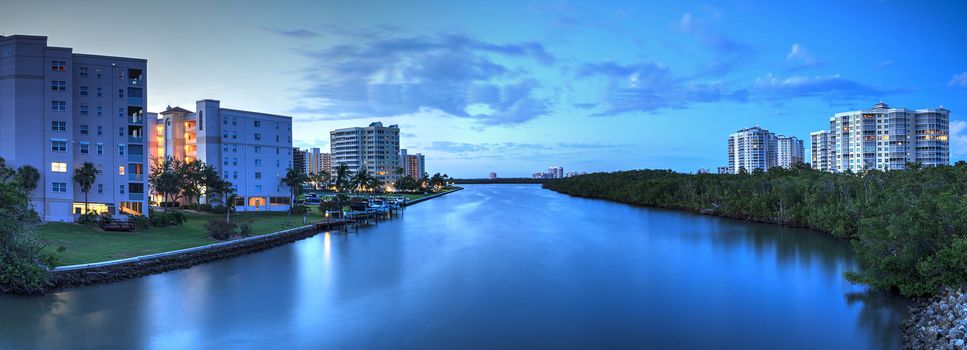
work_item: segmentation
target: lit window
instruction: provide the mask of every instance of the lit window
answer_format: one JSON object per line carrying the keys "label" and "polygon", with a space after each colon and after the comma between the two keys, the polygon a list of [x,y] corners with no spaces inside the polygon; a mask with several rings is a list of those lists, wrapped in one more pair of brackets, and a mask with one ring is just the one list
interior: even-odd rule
{"label": "lit window", "polygon": [[52,162],[51,165],[51,170],[52,172],[61,173],[65,173],[67,167],[66,163],[60,162]]}
{"label": "lit window", "polygon": [[120,166],[118,172],[120,176],[126,175],[125,174],[125,170],[124,166]]}
{"label": "lit window", "polygon": [[66,70],[66,61],[62,61],[56,60],[51,62],[51,71],[61,72],[65,72]]}

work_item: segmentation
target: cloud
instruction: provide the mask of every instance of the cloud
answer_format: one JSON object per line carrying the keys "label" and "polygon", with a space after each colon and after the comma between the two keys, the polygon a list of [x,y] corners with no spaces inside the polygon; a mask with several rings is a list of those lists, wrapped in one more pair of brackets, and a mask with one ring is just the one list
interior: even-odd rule
{"label": "cloud", "polygon": [[303,29],[285,30],[266,28],[266,30],[285,36],[295,38],[311,38],[319,36],[318,32]]}
{"label": "cloud", "polygon": [[[667,66],[655,63],[618,64],[614,62],[587,63],[578,68],[576,74],[578,78],[600,77],[607,82],[598,105],[599,111],[592,116],[611,116],[631,112],[651,112],[668,108],[684,108],[695,102],[712,102],[724,100],[745,100],[745,92],[727,92],[721,83],[695,81],[675,77]],[[584,109],[591,109],[588,104],[580,104],[575,106]]]}
{"label": "cloud", "polygon": [[798,69],[809,68],[823,65],[826,63],[819,60],[808,50],[800,44],[796,43],[791,46],[791,47],[786,56],[786,62],[794,69]]}
{"label": "cloud", "polygon": [[967,155],[967,121],[961,120],[951,120],[949,125],[950,129],[950,150],[955,154],[961,156]]}
{"label": "cloud", "polygon": [[967,71],[965,71],[960,73],[953,75],[948,83],[949,86],[954,87],[967,87]]}
{"label": "cloud", "polygon": [[709,20],[722,18],[719,12],[709,8],[705,12],[711,14],[702,18],[698,18],[690,12],[686,12],[677,22],[675,26],[679,31],[690,35],[701,44],[719,51],[729,53],[744,51],[748,51],[750,48],[747,44],[736,41],[724,33],[713,28],[709,24]]}
{"label": "cloud", "polygon": [[524,159],[531,159],[561,154],[597,150],[621,149],[634,146],[626,144],[565,142],[553,143],[521,143],[513,142],[491,143],[473,143],[442,141],[435,141],[428,145],[422,145],[421,149],[443,153],[455,158],[466,159],[480,159],[484,158],[503,159],[507,158]]}
{"label": "cloud", "polygon": [[299,106],[292,109],[293,113],[316,114],[318,119],[352,119],[402,115],[428,109],[441,111],[450,116],[476,120],[482,125],[502,125],[519,124],[550,113],[549,99],[538,96],[539,84],[519,67],[529,65],[552,65],[556,60],[541,44],[534,42],[499,44],[482,41],[462,35],[356,38],[349,43],[338,44],[321,49],[300,51],[313,62],[306,70],[305,81],[308,86],[303,92],[304,97]]}
{"label": "cloud", "polygon": [[862,84],[855,81],[844,78],[839,75],[823,76],[793,76],[785,78],[780,78],[770,75],[756,79],[751,89],[751,93],[755,97],[770,100],[785,100],[793,98],[810,97],[820,97],[829,101],[847,101],[871,98],[880,98],[885,96],[910,91],[905,89],[881,89]]}
{"label": "cloud", "polygon": [[890,59],[883,61],[875,65],[874,68],[879,69],[885,69],[890,67],[894,65],[895,61],[891,59]]}

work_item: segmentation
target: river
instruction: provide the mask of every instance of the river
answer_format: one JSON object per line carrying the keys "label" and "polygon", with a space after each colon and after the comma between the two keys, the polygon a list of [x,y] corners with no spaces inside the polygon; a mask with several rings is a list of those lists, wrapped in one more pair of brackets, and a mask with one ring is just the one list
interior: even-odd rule
{"label": "river", "polygon": [[218,349],[401,348],[439,349],[470,348],[591,348],[892,349],[901,347],[898,325],[906,315],[907,302],[897,296],[874,292],[846,281],[841,274],[858,267],[847,243],[815,232],[567,196],[532,185],[467,185],[465,190],[411,206],[401,218],[351,233],[323,233],[292,244],[249,255],[118,283],[64,290],[41,297],[0,296],[0,349],[100,348],[153,349],[184,348]]}

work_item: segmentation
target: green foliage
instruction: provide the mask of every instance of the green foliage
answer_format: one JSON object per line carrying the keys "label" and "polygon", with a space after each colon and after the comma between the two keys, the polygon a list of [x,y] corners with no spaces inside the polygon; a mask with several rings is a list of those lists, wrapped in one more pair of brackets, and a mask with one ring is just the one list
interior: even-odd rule
{"label": "green foliage", "polygon": [[250,219],[244,222],[243,222],[238,225],[239,229],[239,232],[241,236],[246,237],[251,236],[253,233],[253,225],[252,227],[253,220]]}
{"label": "green foliage", "polygon": [[907,296],[930,295],[944,286],[954,286],[967,282],[967,184],[967,163],[960,162],[954,166],[916,167],[902,171],[870,171],[860,174],[837,174],[815,171],[805,166],[789,169],[774,168],[768,172],[755,171],[724,175],[704,174],[682,174],[664,170],[648,170],[598,173],[548,181],[543,187],[561,192],[585,197],[606,199],[632,204],[691,211],[714,215],[814,229],[851,240],[862,269],[847,274],[847,279],[882,289],[896,290]]}
{"label": "green foliage", "polygon": [[153,226],[154,222],[154,215],[150,218],[143,216],[136,215],[134,216],[130,216],[129,219],[134,225],[136,230],[140,231],[145,230]]}
{"label": "green foliage", "polygon": [[83,214],[78,216],[77,221],[78,224],[87,225],[98,225],[101,220],[101,216],[95,213],[91,212]]}
{"label": "green foliage", "polygon": [[227,240],[231,238],[237,225],[228,221],[224,219],[218,218],[213,218],[206,223],[205,227],[209,234],[211,238],[218,240]]}
{"label": "green foliage", "polygon": [[168,212],[153,212],[150,214],[150,218],[144,218],[149,221],[150,226],[157,227],[177,226],[182,224],[187,221],[187,216],[179,211],[172,211]]}
{"label": "green foliage", "polygon": [[17,179],[11,180],[15,176],[16,172],[6,166],[5,161],[0,157],[0,292],[7,293],[36,294],[44,292],[47,285],[47,269],[57,263],[53,255],[41,253],[46,244],[27,231],[27,224],[38,222],[36,213],[28,209],[25,188]]}

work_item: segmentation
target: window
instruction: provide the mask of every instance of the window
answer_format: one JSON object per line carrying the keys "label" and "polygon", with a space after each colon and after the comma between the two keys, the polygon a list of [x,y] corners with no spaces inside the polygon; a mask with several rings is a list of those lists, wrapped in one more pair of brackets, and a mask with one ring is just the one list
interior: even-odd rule
{"label": "window", "polygon": [[276,142],[279,142],[280,140],[280,139],[279,135],[276,135],[275,138]]}
{"label": "window", "polygon": [[96,77],[97,79],[101,79],[102,77],[102,71],[99,67],[97,70],[96,68]]}
{"label": "window", "polygon": [[53,182],[52,185],[52,192],[59,193],[66,193],[67,191],[67,183],[63,182]]}
{"label": "window", "polygon": [[259,146],[255,146],[254,149],[254,153],[258,154],[259,152],[260,154],[261,148],[260,146]]}
{"label": "window", "polygon": [[51,124],[51,130],[54,131],[59,131],[61,132],[66,131],[66,122],[64,121],[52,121]]}
{"label": "window", "polygon": [[118,173],[121,176],[125,175],[125,167],[123,166],[119,166]]}
{"label": "window", "polygon": [[261,179],[262,177],[262,173],[260,172],[255,172],[255,179]]}
{"label": "window", "polygon": [[51,90],[54,91],[66,91],[66,81],[58,81],[54,80],[56,81],[51,81]]}
{"label": "window", "polygon": [[261,126],[261,121],[257,120],[255,121],[254,122],[254,127],[258,127],[257,128]]}
{"label": "window", "polygon": [[79,130],[80,128],[80,134],[89,134],[89,126],[87,125],[80,125]]}
{"label": "window", "polygon": [[99,136],[103,134],[103,126],[99,126],[101,125],[97,126],[97,135],[99,135]]}
{"label": "window", "polygon": [[125,136],[124,132],[124,128],[123,127],[119,127],[118,129],[119,131],[118,136],[122,136],[121,137]]}
{"label": "window", "polygon": [[118,96],[119,98],[123,98],[124,96],[124,89],[118,89]]}
{"label": "window", "polygon": [[103,155],[103,144],[101,143],[97,143],[96,146],[96,154],[99,155]]}
{"label": "window", "polygon": [[54,60],[55,61],[51,61],[51,71],[60,72],[66,72],[66,61]]}
{"label": "window", "polygon": [[99,106],[97,106],[96,109],[97,116],[99,117],[103,116],[103,107]]}
{"label": "window", "polygon": [[125,145],[118,145],[118,155],[120,156],[124,156],[125,154]]}
{"label": "window", "polygon": [[276,148],[276,153],[277,155],[280,154],[280,148]]}
{"label": "window", "polygon": [[255,159],[255,165],[257,166],[261,166],[262,162],[261,163],[261,159]]}
{"label": "window", "polygon": [[123,119],[125,115],[124,113],[124,109],[122,108],[118,108],[118,117],[122,119]]}
{"label": "window", "polygon": [[97,184],[97,190],[99,194],[103,193],[103,184]]}
{"label": "window", "polygon": [[203,130],[204,124],[204,118],[203,111],[198,111],[199,119],[198,126],[198,130],[201,131]]}
{"label": "window", "polygon": [[51,172],[60,173],[66,173],[66,167],[67,167],[66,163],[62,162],[52,162],[51,165]]}
{"label": "window", "polygon": [[67,150],[67,141],[65,140],[51,140],[51,151],[58,152],[66,152]]}
{"label": "window", "polygon": [[119,188],[120,194],[125,194],[125,187],[124,185],[120,185]]}
{"label": "window", "polygon": [[233,179],[237,179],[238,178],[238,174],[237,171],[233,171]]}
{"label": "window", "polygon": [[54,111],[66,111],[66,101],[59,101],[53,100],[55,101],[51,101],[51,110]]}
{"label": "window", "polygon": [[80,77],[88,77],[88,68],[86,67],[81,67],[79,70]]}
{"label": "window", "polygon": [[83,96],[88,96],[88,87],[84,86],[81,86],[80,89],[80,95]]}
{"label": "window", "polygon": [[89,152],[89,143],[85,142],[81,142],[79,145],[80,153],[83,154],[88,154]]}
{"label": "window", "polygon": [[81,105],[80,107],[79,105],[79,110],[81,115],[88,115],[89,107],[85,105]]}
{"label": "window", "polygon": [[98,97],[102,97],[103,95],[103,88],[99,87],[97,87],[96,90],[96,96]]}
{"label": "window", "polygon": [[255,133],[254,135],[254,139],[257,140],[261,140],[261,134],[259,133]]}
{"label": "window", "polygon": [[236,157],[234,158],[233,159],[233,164],[231,165],[236,166],[237,166],[237,164],[238,158]]}
{"label": "window", "polygon": [[260,185],[256,185],[255,188],[256,193],[261,193],[262,191],[262,186]]}

